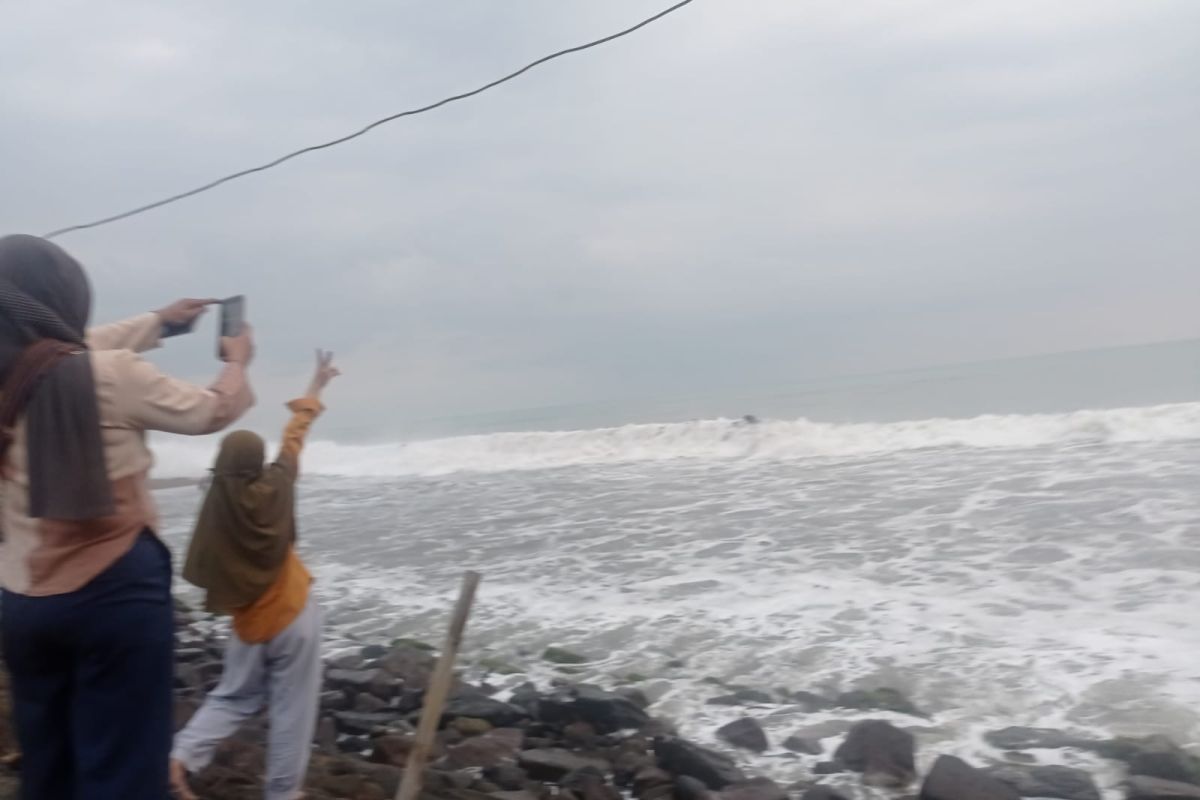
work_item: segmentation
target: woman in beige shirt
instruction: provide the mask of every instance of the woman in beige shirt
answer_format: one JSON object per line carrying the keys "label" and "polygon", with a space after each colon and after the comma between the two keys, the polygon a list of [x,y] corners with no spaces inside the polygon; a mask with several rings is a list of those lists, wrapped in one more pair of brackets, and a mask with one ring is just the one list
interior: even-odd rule
{"label": "woman in beige shirt", "polygon": [[221,431],[254,403],[245,372],[254,350],[249,334],[224,341],[225,366],[212,386],[204,388],[167,376],[136,354],[157,347],[165,329],[187,329],[211,301],[189,300],[113,325],[87,330],[92,294],[82,267],[56,245],[32,236],[0,237],[0,387],[0,586],[4,587],[0,631],[13,693],[13,711],[22,752],[23,796],[28,800],[165,800],[172,725],[173,620],[170,555],[154,533],[159,523],[147,482],[152,459],[144,438],[147,430],[197,435]]}

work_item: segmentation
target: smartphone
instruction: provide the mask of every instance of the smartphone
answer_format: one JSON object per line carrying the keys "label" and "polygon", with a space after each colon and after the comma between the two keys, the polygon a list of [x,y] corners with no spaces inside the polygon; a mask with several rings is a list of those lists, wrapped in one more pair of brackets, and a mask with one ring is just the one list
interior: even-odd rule
{"label": "smartphone", "polygon": [[220,340],[225,337],[235,337],[241,335],[245,321],[245,297],[241,294],[221,301],[221,315],[218,333],[218,355],[223,356]]}

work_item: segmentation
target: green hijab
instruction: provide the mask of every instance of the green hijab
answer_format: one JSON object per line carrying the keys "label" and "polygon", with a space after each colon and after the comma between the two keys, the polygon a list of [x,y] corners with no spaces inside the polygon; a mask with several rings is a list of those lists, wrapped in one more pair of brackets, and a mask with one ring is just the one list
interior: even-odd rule
{"label": "green hijab", "polygon": [[275,581],[296,538],[294,511],[294,474],[277,463],[264,467],[265,445],[260,436],[248,431],[237,431],[224,437],[213,471],[213,476],[197,521],[183,571],[183,578],[207,591],[206,606],[209,611],[228,613],[256,602]]}

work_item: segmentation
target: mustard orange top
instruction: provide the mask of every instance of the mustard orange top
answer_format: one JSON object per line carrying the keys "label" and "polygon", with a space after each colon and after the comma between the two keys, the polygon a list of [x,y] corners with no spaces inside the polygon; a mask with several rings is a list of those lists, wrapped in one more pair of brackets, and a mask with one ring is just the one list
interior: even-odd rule
{"label": "mustard orange top", "polygon": [[[233,628],[239,639],[250,644],[266,642],[282,633],[300,614],[307,603],[312,577],[298,556],[293,545],[274,584],[254,603],[233,613]],[[278,463],[288,469],[295,480],[299,471],[299,456],[312,423],[324,409],[316,398],[306,397],[291,401],[288,406],[293,413],[284,431]]]}

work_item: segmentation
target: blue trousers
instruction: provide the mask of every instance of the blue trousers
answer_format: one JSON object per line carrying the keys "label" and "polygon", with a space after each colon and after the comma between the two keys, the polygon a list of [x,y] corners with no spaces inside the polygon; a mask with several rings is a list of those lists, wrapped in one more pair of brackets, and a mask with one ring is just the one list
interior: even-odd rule
{"label": "blue trousers", "polygon": [[172,737],[174,613],[171,592],[171,558],[165,546],[148,531],[141,534],[130,552],[76,593],[35,598],[5,591],[0,621],[4,657],[10,672],[14,718],[22,754],[21,774],[22,800],[166,800],[168,796],[168,760]]}

